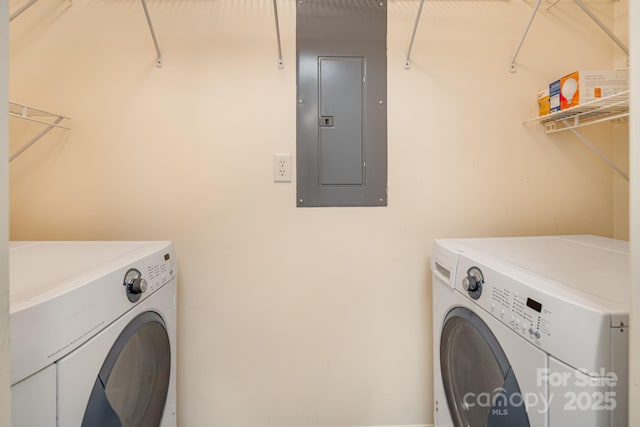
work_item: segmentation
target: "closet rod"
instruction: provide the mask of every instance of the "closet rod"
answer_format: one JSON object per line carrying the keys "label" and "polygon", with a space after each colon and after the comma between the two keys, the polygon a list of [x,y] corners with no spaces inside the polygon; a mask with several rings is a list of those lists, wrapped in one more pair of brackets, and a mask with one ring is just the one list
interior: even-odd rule
{"label": "closet rod", "polygon": [[406,57],[404,68],[406,69],[410,69],[410,58],[417,31],[424,3],[424,0],[420,0],[420,1],[416,17],[410,42]]}
{"label": "closet rod", "polygon": [[574,0],[577,5],[607,34],[618,46],[629,57],[629,50],[625,44],[595,15],[581,0]]}
{"label": "closet rod", "polygon": [[510,73],[516,73],[516,59],[518,55],[520,50],[523,45],[531,26],[543,0],[537,0],[537,2],[530,17],[529,21],[526,27],[522,36],[519,44],[512,58],[510,68]]}
{"label": "closet rod", "polygon": [[149,27],[153,41],[157,53],[156,62],[156,67],[161,68],[163,65],[163,59],[154,29],[149,12],[146,2],[146,0],[141,0]]}
{"label": "closet rod", "polygon": [[10,17],[9,21],[11,22],[38,1],[39,0],[29,0],[23,5],[10,15]]}
{"label": "closet rod", "polygon": [[274,14],[275,18],[276,34],[277,38],[278,56],[278,67],[280,68],[284,68],[283,58],[282,54],[281,39],[280,33],[279,20],[277,4],[277,0],[273,0]]}

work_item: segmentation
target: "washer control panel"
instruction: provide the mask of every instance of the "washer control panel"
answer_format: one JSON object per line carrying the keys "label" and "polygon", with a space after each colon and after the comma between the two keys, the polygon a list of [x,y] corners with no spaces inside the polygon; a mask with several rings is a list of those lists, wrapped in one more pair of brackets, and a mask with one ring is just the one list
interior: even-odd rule
{"label": "washer control panel", "polygon": [[520,293],[511,291],[507,288],[501,288],[497,286],[492,286],[490,291],[491,303],[490,310],[493,315],[522,335],[539,342],[543,337],[551,335],[551,313],[540,301]]}
{"label": "washer control panel", "polygon": [[168,253],[163,255],[163,259],[158,263],[147,266],[147,273],[151,292],[152,291],[165,284],[175,276],[174,267],[174,261],[171,257],[171,254]]}
{"label": "washer control panel", "polygon": [[546,299],[543,294],[538,294],[533,290],[485,266],[469,263],[469,265],[464,265],[456,286],[465,295],[515,332],[539,347],[545,347],[545,343],[552,335],[553,316],[552,309],[553,304]]}
{"label": "washer control panel", "polygon": [[131,303],[136,303],[142,299],[148,294],[152,293],[167,283],[175,277],[174,261],[170,253],[158,254],[145,265],[141,267],[128,269],[123,280],[126,296]]}

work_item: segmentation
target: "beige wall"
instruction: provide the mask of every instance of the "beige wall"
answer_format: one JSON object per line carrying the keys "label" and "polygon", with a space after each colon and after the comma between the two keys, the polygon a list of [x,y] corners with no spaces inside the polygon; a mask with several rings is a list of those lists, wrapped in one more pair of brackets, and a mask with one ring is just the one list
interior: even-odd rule
{"label": "beige wall", "polygon": [[[640,170],[640,117],[635,113],[631,118],[630,133],[630,163],[634,172],[631,176],[631,229],[632,261],[631,265],[632,279],[632,308],[631,321],[636,326],[640,317],[640,258],[637,254],[640,254],[640,173],[636,172]],[[631,59],[631,84],[632,92],[631,107],[632,111],[640,111],[640,45],[640,2],[631,1],[629,7],[629,23],[632,54]],[[640,328],[635,327],[630,329],[631,354],[630,375],[630,402],[640,402]],[[640,405],[630,405],[630,413],[629,426],[640,425]]]}
{"label": "beige wall", "polygon": [[[539,125],[522,125],[522,121],[536,114],[535,93],[553,78],[576,69],[610,68],[615,60],[612,45],[571,2],[563,2],[538,16],[518,59],[518,72],[510,75],[508,64],[532,8],[522,1],[426,2],[409,72],[402,68],[418,1],[390,1],[388,22],[389,206],[385,208],[295,209],[295,184],[271,183],[272,154],[295,151],[295,1],[280,0],[285,69],[279,71],[271,0],[157,1],[149,3],[166,65],[154,68],[155,53],[139,1],[63,0],[39,3],[11,26],[11,99],[71,115],[73,130],[54,132],[11,164],[11,239],[172,239],[179,255],[179,418],[181,426],[283,427],[401,425],[432,423],[431,310],[429,260],[433,237],[563,233],[614,234],[613,174],[607,166],[570,135],[546,136]],[[611,156],[612,128],[606,126],[584,132]],[[588,2],[611,25],[614,11],[610,2]],[[14,149],[33,129],[11,123]],[[556,48],[560,40],[572,49],[570,56]]]}
{"label": "beige wall", "polygon": [[8,216],[9,212],[8,203],[9,199],[8,190],[8,162],[7,153],[8,142],[7,121],[8,113],[7,109],[8,87],[8,66],[7,62],[9,42],[8,37],[8,2],[0,0],[0,23],[5,23],[0,25],[0,426],[10,426],[10,399],[9,386],[10,382],[9,345],[9,299],[8,294],[9,290],[8,261],[8,242],[9,223]]}

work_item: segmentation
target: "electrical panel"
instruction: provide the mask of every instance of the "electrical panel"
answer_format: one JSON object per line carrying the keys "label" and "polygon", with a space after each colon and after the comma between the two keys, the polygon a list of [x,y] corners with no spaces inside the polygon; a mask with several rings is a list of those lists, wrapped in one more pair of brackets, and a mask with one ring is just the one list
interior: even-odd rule
{"label": "electrical panel", "polygon": [[297,8],[297,207],[327,206],[387,206],[387,102],[386,65],[387,6],[385,1],[311,0],[298,0]]}

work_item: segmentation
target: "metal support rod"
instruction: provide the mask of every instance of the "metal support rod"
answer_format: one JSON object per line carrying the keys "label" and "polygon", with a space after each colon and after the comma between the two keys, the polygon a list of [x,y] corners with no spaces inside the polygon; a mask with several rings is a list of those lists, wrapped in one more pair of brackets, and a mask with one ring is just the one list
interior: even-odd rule
{"label": "metal support rod", "polygon": [[[627,181],[629,181],[629,176],[619,167],[612,161],[599,149],[585,137],[582,133],[575,129],[571,128],[569,130],[575,135],[586,145],[595,153],[606,162],[618,173]],[[570,124],[567,120],[562,122],[567,126],[570,126]]]}
{"label": "metal support rod", "polygon": [[157,54],[156,63],[156,67],[162,67],[163,63],[163,59],[162,56],[157,39],[151,19],[147,5],[145,0],[141,0],[149,27],[153,41]]}
{"label": "metal support rod", "polygon": [[59,123],[65,118],[63,117],[58,117],[55,121],[24,145],[13,154],[10,156],[9,161],[12,161],[26,150],[51,130]]}
{"label": "metal support rod", "polygon": [[25,3],[25,4],[18,8],[15,12],[10,15],[9,21],[11,22],[38,1],[39,0],[30,0]]}
{"label": "metal support rod", "polygon": [[520,42],[512,58],[510,68],[510,72],[516,72],[516,66],[515,62],[520,50],[523,45],[531,26],[536,15],[540,7],[542,0],[538,0],[531,15],[528,23],[521,38]]}
{"label": "metal support rod", "polygon": [[409,46],[406,57],[404,68],[406,69],[410,69],[410,58],[417,31],[424,3],[424,0],[420,0],[420,1],[415,21],[411,38]]}
{"label": "metal support rod", "polygon": [[281,43],[279,20],[277,0],[273,0],[274,14],[277,40],[278,54],[278,68],[284,68]]}
{"label": "metal support rod", "polygon": [[607,34],[618,46],[629,57],[629,50],[625,44],[589,9],[581,0],[574,0],[577,5]]}

